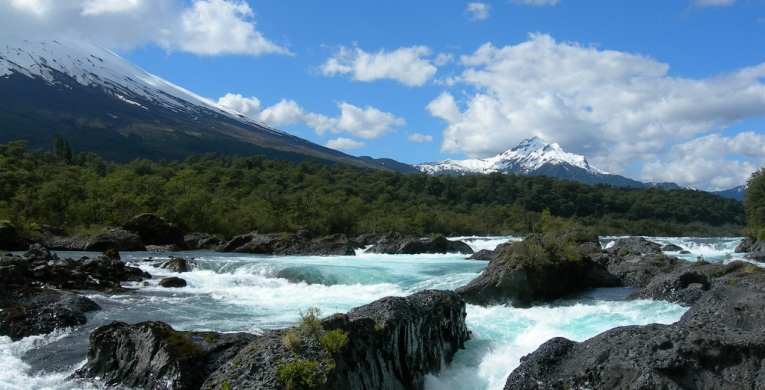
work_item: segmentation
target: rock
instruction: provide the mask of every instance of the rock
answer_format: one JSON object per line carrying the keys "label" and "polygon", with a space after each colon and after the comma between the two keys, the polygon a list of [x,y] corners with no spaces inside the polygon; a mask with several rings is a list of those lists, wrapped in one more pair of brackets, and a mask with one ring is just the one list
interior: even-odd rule
{"label": "rock", "polygon": [[159,285],[166,288],[179,288],[186,287],[188,283],[184,279],[176,277],[167,277],[169,278],[164,278],[160,280]]}
{"label": "rock", "polygon": [[406,237],[396,234],[391,234],[382,239],[375,245],[365,251],[365,253],[394,254],[421,254],[428,253],[432,254],[441,253],[450,253],[473,254],[472,248],[467,244],[461,241],[451,241],[442,236],[431,237],[423,239],[411,237]]}
{"label": "rock", "polygon": [[0,250],[11,251],[20,251],[27,250],[30,244],[20,236],[10,221],[4,220],[0,220]]}
{"label": "rock", "polygon": [[469,260],[492,260],[497,257],[507,248],[513,243],[511,240],[510,242],[502,243],[497,246],[494,250],[481,250],[468,257]]}
{"label": "rock", "polygon": [[146,246],[146,250],[152,252],[176,252],[181,251],[181,248],[173,244],[169,245],[148,245]]}
{"label": "rock", "polygon": [[465,323],[465,303],[454,292],[427,290],[405,297],[388,297],[351,310],[346,314],[336,314],[326,318],[320,323],[324,332],[339,330],[347,333],[348,341],[338,352],[328,352],[312,337],[302,337],[300,346],[290,350],[285,346],[284,337],[288,330],[273,331],[265,334],[257,342],[245,348],[230,362],[211,375],[201,388],[208,390],[225,388],[224,383],[231,389],[271,389],[284,388],[278,377],[277,368],[292,363],[315,364],[316,389],[423,389],[425,375],[438,372],[443,364],[451,361],[453,355],[470,336]]}
{"label": "rock", "polygon": [[674,257],[661,254],[655,255],[647,255],[641,256],[630,253],[620,256],[608,253],[591,255],[594,259],[607,268],[608,272],[617,277],[623,286],[641,288],[647,285],[656,277],[671,272],[680,266],[687,265],[689,262]]}
{"label": "rock", "polygon": [[622,238],[615,241],[614,245],[607,249],[606,251],[610,253],[616,254],[623,250],[633,254],[661,254],[661,245],[657,243],[647,240],[642,237],[629,237],[627,238]]}
{"label": "rock", "polygon": [[119,251],[145,251],[146,249],[138,235],[120,229],[106,228],[101,232],[95,235],[91,235],[67,237],[56,237],[45,243],[46,247],[52,250],[73,251],[84,251],[103,252],[107,250],[112,249]]}
{"label": "rock", "polygon": [[34,335],[47,334],[58,328],[68,327],[85,324],[87,320],[84,313],[101,309],[98,305],[88,298],[71,293],[57,290],[12,285],[0,284],[0,335],[10,337],[13,341],[17,341],[25,337]]}
{"label": "rock", "polygon": [[179,248],[186,249],[186,245],[182,230],[177,226],[166,221],[162,218],[154,214],[148,213],[136,215],[121,226],[125,230],[137,234],[145,245],[174,245]]}
{"label": "rock", "polygon": [[679,252],[683,250],[683,248],[677,245],[673,244],[668,244],[664,246],[661,249],[662,252]]}
{"label": "rock", "polygon": [[[723,276],[710,278],[711,288],[701,294],[690,309],[677,323],[670,325],[629,326],[616,328],[579,343],[560,338],[549,340],[533,353],[522,358],[520,366],[510,374],[504,389],[552,389],[575,388],[606,389],[755,389],[765,388],[765,329],[762,325],[765,320],[765,275],[759,271],[747,269],[745,263],[716,269]],[[703,265],[701,273],[723,266]]]}
{"label": "rock", "polygon": [[121,260],[121,257],[118,251],[114,249],[109,249],[105,251],[104,250],[103,255],[112,259]]}
{"label": "rock", "polygon": [[750,238],[744,238],[739,245],[735,248],[734,253],[762,252],[765,252],[765,241],[759,240],[755,241]]}
{"label": "rock", "polygon": [[22,269],[15,265],[9,265],[5,266],[0,266],[0,284],[22,284],[26,283],[26,278]]}
{"label": "rock", "polygon": [[341,234],[320,238],[315,238],[310,234],[304,231],[299,234],[282,233],[268,234],[262,234],[254,233],[237,236],[225,244],[221,245],[217,250],[223,252],[281,255],[303,255],[326,256],[336,255],[355,256],[355,249],[360,249],[361,245]]}
{"label": "rock", "polygon": [[214,249],[222,245],[225,241],[221,238],[217,236],[212,235],[205,233],[193,233],[184,236],[184,241],[187,248],[191,250],[208,249]]}
{"label": "rock", "polygon": [[399,233],[367,233],[359,236],[354,240],[364,247],[377,244],[379,242],[383,239],[389,234],[401,234]]}
{"label": "rock", "polygon": [[599,248],[597,237],[578,230],[562,230],[543,234],[533,234],[528,236],[521,242],[513,243],[504,250],[501,255],[491,260],[487,268],[480,276],[456,291],[466,302],[479,305],[502,304],[511,304],[518,307],[526,307],[537,302],[547,302],[594,287],[613,287],[621,285],[620,280],[607,271],[604,266],[593,260],[591,255],[593,248]]}
{"label": "rock", "polygon": [[232,334],[223,334],[212,332],[180,332],[161,322],[144,322],[132,325],[120,322],[114,322],[95,330],[90,336],[86,362],[72,377],[97,379],[98,386],[113,387],[123,386],[131,388],[178,390],[183,389],[199,389],[206,377],[234,356],[245,346],[256,340],[256,336],[242,333]]}
{"label": "rock", "polygon": [[678,253],[682,254],[689,254],[692,252],[685,250],[683,250]]}
{"label": "rock", "polygon": [[30,261],[45,260],[55,259],[48,249],[37,243],[35,243],[29,247],[28,251],[23,254],[22,256]]}
{"label": "rock", "polygon": [[161,264],[160,268],[169,270],[173,272],[181,273],[190,271],[199,265],[195,261],[182,258],[173,258],[168,261]]}
{"label": "rock", "polygon": [[765,262],[765,252],[757,251],[753,252],[746,253],[743,257],[746,259],[759,262]]}

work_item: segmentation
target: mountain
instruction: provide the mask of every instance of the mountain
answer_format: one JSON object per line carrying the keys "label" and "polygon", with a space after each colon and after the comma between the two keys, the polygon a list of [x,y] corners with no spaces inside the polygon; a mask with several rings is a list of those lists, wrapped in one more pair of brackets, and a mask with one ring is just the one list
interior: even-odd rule
{"label": "mountain", "polygon": [[744,200],[745,195],[748,185],[742,185],[729,189],[720,191],[712,192],[712,193],[728,198],[736,199],[740,201]]}
{"label": "mountain", "polygon": [[309,159],[323,163],[343,162],[365,167],[388,169],[385,165],[351,156],[310,142],[261,123],[146,72],[115,54],[96,45],[58,40],[37,41],[11,36],[0,36],[0,143],[21,139],[28,140],[30,148],[50,149],[55,134],[60,134],[76,152],[95,152],[110,160],[125,162],[138,158],[182,160],[191,155],[211,152],[229,155],[257,155],[297,162]]}
{"label": "mountain", "polygon": [[454,160],[450,159],[438,162],[426,163],[414,165],[419,170],[430,175],[446,174],[450,175],[483,174],[495,172],[528,175],[542,175],[564,179],[574,180],[588,184],[607,184],[615,186],[645,188],[646,184],[622,176],[610,174],[590,165],[584,156],[564,152],[557,143],[548,143],[537,137],[522,141],[517,147],[493,157],[482,159]]}

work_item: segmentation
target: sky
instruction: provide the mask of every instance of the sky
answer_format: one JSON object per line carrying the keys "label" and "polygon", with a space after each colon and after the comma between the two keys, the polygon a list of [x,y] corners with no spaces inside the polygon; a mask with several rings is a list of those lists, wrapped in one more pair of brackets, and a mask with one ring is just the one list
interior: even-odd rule
{"label": "sky", "polygon": [[499,154],[534,136],[559,144],[565,151],[584,155],[593,167],[646,182],[673,182],[706,190],[720,190],[744,184],[751,173],[765,164],[765,0],[623,0],[379,1],[129,0],[0,0],[0,31],[30,38],[64,38],[93,42],[106,47],[145,70],[193,92],[310,141],[357,156],[385,157],[412,164],[448,159],[485,158]]}

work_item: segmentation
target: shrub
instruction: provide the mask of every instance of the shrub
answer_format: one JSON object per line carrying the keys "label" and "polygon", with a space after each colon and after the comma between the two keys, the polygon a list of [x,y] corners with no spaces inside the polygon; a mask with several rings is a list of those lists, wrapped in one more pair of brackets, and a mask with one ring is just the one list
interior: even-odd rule
{"label": "shrub", "polygon": [[291,328],[286,331],[282,337],[283,344],[287,349],[292,350],[298,349],[302,341],[303,332],[298,328]]}
{"label": "shrub", "polygon": [[348,340],[348,335],[340,329],[337,329],[330,331],[319,337],[319,342],[328,352],[332,353],[336,353],[340,351],[346,344]]}
{"label": "shrub", "polygon": [[326,374],[321,371],[318,362],[311,360],[299,359],[291,362],[283,363],[276,368],[276,372],[279,379],[288,390],[299,388],[314,388],[326,380]]}
{"label": "shrub", "polygon": [[307,313],[300,312],[300,318],[301,318],[299,326],[306,334],[312,335],[318,339],[322,330],[320,317],[321,313],[320,309],[315,307],[309,307],[306,312]]}

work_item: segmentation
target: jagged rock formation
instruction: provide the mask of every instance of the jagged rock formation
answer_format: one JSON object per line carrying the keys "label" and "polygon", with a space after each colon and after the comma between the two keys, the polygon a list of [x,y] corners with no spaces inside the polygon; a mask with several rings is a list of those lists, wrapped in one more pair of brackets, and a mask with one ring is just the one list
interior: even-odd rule
{"label": "jagged rock formation", "polygon": [[472,248],[467,244],[461,241],[451,241],[442,236],[432,237],[423,239],[414,237],[408,237],[398,233],[391,233],[383,236],[370,248],[365,251],[367,253],[392,254],[423,254],[450,253],[473,254]]}
{"label": "jagged rock formation", "polygon": [[662,253],[661,246],[660,244],[650,241],[642,237],[629,237],[625,238],[617,239],[614,243],[608,250],[611,253],[617,254],[617,253],[622,255],[626,253],[636,254],[640,255],[645,254],[658,254]]}
{"label": "jagged rock formation", "polygon": [[456,291],[468,303],[483,305],[508,303],[518,307],[526,307],[538,302],[544,302],[553,300],[594,287],[611,287],[620,285],[620,280],[608,272],[605,267],[593,259],[591,254],[599,252],[600,245],[597,237],[578,230],[563,230],[544,234],[533,234],[528,236],[521,242],[512,243],[490,262],[487,268],[480,276]]}
{"label": "jagged rock formation", "polygon": [[120,229],[106,228],[103,231],[95,235],[90,235],[67,237],[55,237],[45,242],[44,246],[52,250],[73,251],[87,251],[102,252],[111,249],[119,251],[145,251],[146,249],[141,239],[138,235]]}
{"label": "jagged rock formation", "polygon": [[505,242],[507,243],[502,243],[498,245],[494,250],[486,250],[486,249],[476,252],[467,259],[471,260],[481,260],[488,261],[492,260],[500,255],[506,248],[512,244],[512,242]]}
{"label": "jagged rock formation", "polygon": [[217,236],[205,233],[192,233],[184,236],[184,240],[187,248],[191,250],[204,249],[214,249],[225,243],[223,239]]}
{"label": "jagged rock formation", "polygon": [[126,231],[136,234],[140,237],[144,245],[161,246],[174,245],[181,250],[187,248],[182,230],[177,226],[166,221],[157,215],[149,213],[143,213],[132,218],[123,224],[122,228]]}
{"label": "jagged rock formation", "polygon": [[198,266],[198,263],[196,261],[183,258],[176,257],[169,260],[159,265],[159,268],[165,269],[169,270],[173,272],[182,273],[191,271],[193,268]]}
{"label": "jagged rock formation", "polygon": [[332,255],[355,256],[355,250],[363,247],[354,241],[349,239],[343,234],[338,234],[326,237],[317,238],[310,232],[303,230],[295,234],[287,233],[262,234],[254,233],[237,236],[216,249],[221,252],[228,252],[277,255],[303,255],[326,256]]}
{"label": "jagged rock formation", "polygon": [[77,378],[98,378],[98,384],[109,387],[119,385],[131,388],[160,389],[199,389],[207,376],[229,360],[244,347],[257,339],[257,336],[243,333],[223,334],[212,332],[183,332],[174,330],[167,324],[160,322],[146,322],[130,325],[120,322],[115,322],[97,329],[90,335],[90,342],[87,354],[87,363],[73,375]]}
{"label": "jagged rock formation", "polygon": [[666,274],[687,263],[686,261],[678,258],[661,254],[640,256],[629,252],[620,256],[614,252],[621,251],[611,248],[605,252],[598,254],[591,254],[591,257],[607,268],[607,271],[618,278],[623,286],[640,288],[645,286],[651,282],[655,277]]}
{"label": "jagged rock formation", "polygon": [[753,265],[740,262],[734,262],[727,265],[691,264],[653,282],[639,295],[673,300],[685,304],[694,304],[676,324],[618,327],[580,343],[560,338],[551,339],[534,352],[521,359],[521,364],[508,378],[504,389],[551,389],[574,388],[607,389],[754,389],[765,388],[765,367],[761,364],[765,356],[765,329],[762,325],[765,320],[765,271]]}

